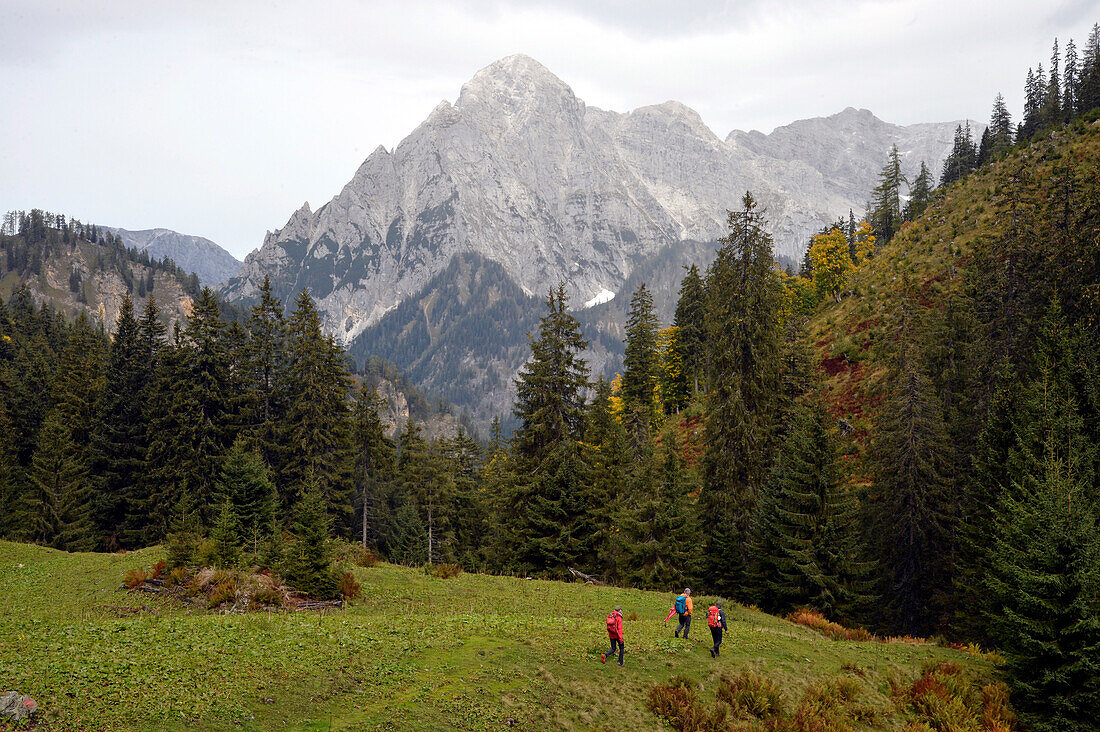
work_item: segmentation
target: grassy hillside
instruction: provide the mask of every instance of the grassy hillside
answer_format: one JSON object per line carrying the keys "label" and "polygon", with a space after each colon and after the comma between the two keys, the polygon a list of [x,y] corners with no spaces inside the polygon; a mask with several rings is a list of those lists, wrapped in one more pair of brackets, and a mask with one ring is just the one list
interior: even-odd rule
{"label": "grassy hillside", "polygon": [[[644,730],[665,728],[645,705],[651,687],[680,674],[703,684],[705,701],[719,675],[751,668],[775,680],[791,708],[810,684],[844,677],[863,707],[868,729],[903,729],[913,718],[890,699],[891,682],[911,685],[929,660],[952,661],[981,677],[994,673],[992,667],[962,651],[903,643],[833,641],[810,629],[736,605],[729,612],[731,625],[722,659],[712,661],[702,609],[689,644],[672,637],[672,627],[662,625],[673,594],[466,574],[449,580],[434,579],[417,570],[387,565],[357,570],[365,597],[334,613],[212,615],[119,587],[124,571],[150,565],[164,555],[158,547],[127,554],[67,554],[35,546],[0,541],[0,685],[35,697],[44,712],[39,730],[137,729],[502,729]],[[604,618],[616,603],[624,606],[627,666],[600,665],[599,653],[605,644]],[[711,598],[697,597],[696,608],[706,608]]]}

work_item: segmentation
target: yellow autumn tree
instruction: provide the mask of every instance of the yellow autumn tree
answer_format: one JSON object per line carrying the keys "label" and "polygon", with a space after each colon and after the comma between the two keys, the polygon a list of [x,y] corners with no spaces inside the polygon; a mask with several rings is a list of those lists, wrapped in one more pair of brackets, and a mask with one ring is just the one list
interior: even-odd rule
{"label": "yellow autumn tree", "polygon": [[812,279],[788,274],[779,268],[777,273],[782,292],[782,296],[779,313],[779,326],[781,327],[792,317],[806,317],[813,313],[820,299]]}
{"label": "yellow autumn tree", "polygon": [[679,341],[680,327],[673,326],[658,331],[659,375],[656,393],[659,400],[659,405],[661,413],[678,413],[687,404],[689,396],[689,387],[683,367],[683,356]]}
{"label": "yellow autumn tree", "polygon": [[856,269],[864,265],[874,252],[876,242],[876,238],[873,234],[872,226],[866,221],[861,221],[859,226],[855,233],[853,251],[854,249],[854,262]]}
{"label": "yellow autumn tree", "polygon": [[609,399],[611,413],[617,421],[622,422],[623,412],[622,381],[622,377],[621,373],[616,373],[615,377],[611,381],[611,395]]}
{"label": "yellow autumn tree", "polygon": [[844,233],[837,228],[826,233],[813,236],[809,252],[813,270],[814,285],[821,296],[830,295],[836,303],[840,301],[840,294],[846,285],[849,274],[854,267]]}

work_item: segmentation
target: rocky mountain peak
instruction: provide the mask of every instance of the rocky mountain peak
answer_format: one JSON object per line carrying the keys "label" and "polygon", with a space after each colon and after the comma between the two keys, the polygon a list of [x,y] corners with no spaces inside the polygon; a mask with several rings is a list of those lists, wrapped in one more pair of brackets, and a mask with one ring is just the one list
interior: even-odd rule
{"label": "rocky mountain peak", "polygon": [[564,82],[532,58],[517,53],[479,70],[463,87],[454,105],[444,101],[391,152],[378,147],[337,195],[314,213],[304,205],[252,255],[224,291],[230,299],[249,298],[267,275],[283,299],[304,287],[312,290],[330,332],[349,344],[441,273],[456,256],[472,253],[498,265],[521,291],[541,294],[549,283],[563,281],[576,307],[620,291],[637,266],[665,249],[712,241],[725,233],[727,208],[735,208],[744,192],[751,189],[768,211],[777,253],[798,258],[812,232],[853,208],[858,214],[893,143],[903,152],[906,173],[923,159],[935,171],[951,149],[954,122],[903,127],[882,122],[867,111],[850,108],[830,117],[801,120],[767,134],[735,132],[723,142],[689,106],[672,100],[622,113],[587,107]]}
{"label": "rocky mountain peak", "polygon": [[508,116],[563,111],[567,113],[583,114],[584,103],[578,100],[569,86],[544,66],[530,57],[522,54],[516,54],[499,60],[480,70],[464,85],[454,106],[459,110],[468,111],[487,109],[496,115]]}

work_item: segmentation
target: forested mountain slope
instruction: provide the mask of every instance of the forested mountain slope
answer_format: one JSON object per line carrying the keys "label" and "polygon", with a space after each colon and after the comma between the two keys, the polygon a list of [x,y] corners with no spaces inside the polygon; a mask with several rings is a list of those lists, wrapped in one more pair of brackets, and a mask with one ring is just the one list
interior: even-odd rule
{"label": "forested mountain slope", "polygon": [[198,292],[198,279],[190,276],[170,260],[156,259],[130,248],[107,230],[36,209],[26,213],[9,212],[0,240],[0,298],[8,301],[17,290],[24,289],[37,306],[48,305],[61,314],[71,317],[83,312],[110,331],[114,330],[120,305],[128,294],[141,309],[151,294],[155,297],[165,323],[178,321],[189,313],[192,299]]}
{"label": "forested mountain slope", "polygon": [[929,352],[937,335],[954,330],[950,353],[927,353],[929,375],[941,383],[952,369],[961,369],[985,349],[994,349],[998,360],[1024,355],[1029,348],[1025,337],[1040,334],[1035,315],[1057,300],[1064,316],[1095,336],[1100,300],[1100,125],[1081,122],[1015,151],[958,183],[939,190],[922,218],[907,224],[862,267],[852,271],[840,303],[826,302],[808,319],[807,332],[820,358],[824,391],[835,415],[852,425],[854,446],[861,449],[869,446],[891,370],[904,344],[916,342]]}

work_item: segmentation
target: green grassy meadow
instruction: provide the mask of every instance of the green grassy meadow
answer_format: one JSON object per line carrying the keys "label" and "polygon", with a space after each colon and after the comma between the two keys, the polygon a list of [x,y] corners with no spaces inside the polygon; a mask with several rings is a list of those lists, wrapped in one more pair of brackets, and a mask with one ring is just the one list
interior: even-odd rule
{"label": "green grassy meadow", "polygon": [[[124,571],[151,565],[164,555],[159,547],[126,554],[68,554],[31,545],[0,542],[0,687],[31,695],[41,704],[38,730],[292,730],[367,729],[428,730],[558,729],[654,730],[666,728],[645,706],[651,686],[682,674],[704,684],[750,667],[774,680],[792,706],[809,684],[845,674],[859,680],[861,699],[878,713],[873,728],[902,729],[909,720],[889,701],[889,676],[913,681],[927,659],[951,660],[984,675],[993,669],[965,653],[936,646],[832,641],[812,630],[729,603],[730,630],[720,660],[711,660],[704,610],[712,599],[699,592],[691,642],[672,638],[673,624],[662,624],[674,594],[502,577],[464,574],[452,579],[434,579],[417,570],[385,564],[355,571],[364,595],[340,612],[220,615],[183,607],[178,601],[119,589]],[[616,603],[624,606],[627,666],[600,665],[599,652],[606,644],[604,618]]]}

